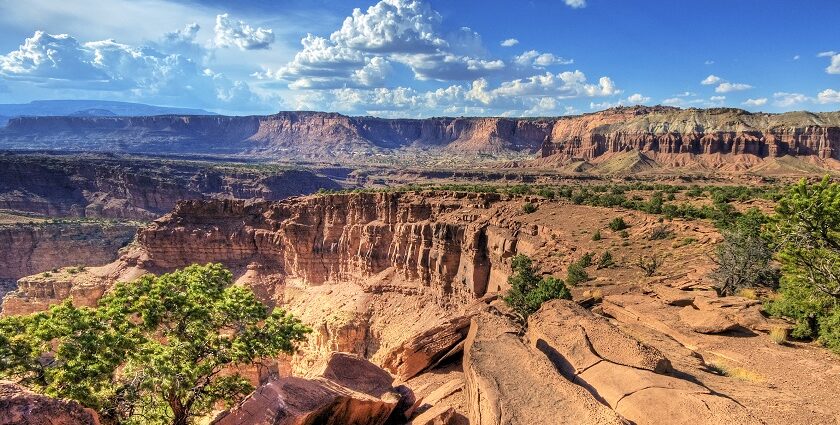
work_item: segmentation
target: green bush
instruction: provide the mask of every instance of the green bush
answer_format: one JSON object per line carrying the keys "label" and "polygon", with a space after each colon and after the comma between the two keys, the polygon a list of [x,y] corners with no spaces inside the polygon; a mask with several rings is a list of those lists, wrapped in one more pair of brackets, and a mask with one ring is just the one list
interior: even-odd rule
{"label": "green bush", "polygon": [[592,241],[600,241],[602,238],[602,234],[601,236],[600,230],[596,230],[592,236]]}
{"label": "green bush", "polygon": [[619,233],[619,236],[624,239],[628,238],[629,237],[629,233],[625,230],[621,230]]}
{"label": "green bush", "polygon": [[587,252],[576,262],[580,267],[585,268],[589,267],[592,265],[592,261],[594,257],[594,253],[591,252]]}
{"label": "green bush", "polygon": [[566,284],[571,286],[575,286],[579,284],[590,280],[591,279],[585,270],[583,266],[579,263],[573,263],[568,267],[567,271]]}
{"label": "green bush", "polygon": [[762,226],[766,218],[762,213],[755,211],[746,213],[736,219],[734,225],[722,231],[724,239],[716,248],[713,260],[717,266],[710,276],[715,283],[716,290],[722,295],[733,295],[744,289],[759,287],[775,287],[778,283],[779,278],[778,273],[770,264],[773,256],[773,252],[767,240],[761,236]]}
{"label": "green bush", "polygon": [[534,204],[530,202],[525,202],[527,203],[523,204],[522,209],[525,213],[529,214],[534,212],[537,211],[537,206]]}
{"label": "green bush", "polygon": [[620,231],[628,228],[629,226],[628,225],[622,217],[616,217],[608,224],[609,228],[614,231]]}
{"label": "green bush", "polygon": [[507,279],[511,287],[503,299],[524,322],[532,314],[537,311],[544,302],[553,299],[571,299],[571,295],[563,281],[552,277],[538,277],[536,269],[533,265],[532,260],[526,256],[519,254],[512,259],[513,274]]}
{"label": "green bush", "polygon": [[597,269],[602,269],[611,267],[614,265],[614,261],[612,255],[609,251],[605,251],[600,257],[597,264]]}

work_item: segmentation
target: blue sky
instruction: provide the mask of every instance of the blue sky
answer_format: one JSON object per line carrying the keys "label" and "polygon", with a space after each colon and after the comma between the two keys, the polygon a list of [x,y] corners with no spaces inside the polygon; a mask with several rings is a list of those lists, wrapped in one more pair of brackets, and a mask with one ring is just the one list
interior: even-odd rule
{"label": "blue sky", "polygon": [[827,0],[799,1],[765,0],[498,0],[470,1],[428,0],[337,1],[319,0],[190,1],[162,0],[28,0],[25,8],[13,0],[0,0],[0,104],[45,99],[107,99],[206,109],[229,114],[271,113],[280,110],[326,110],[351,114],[402,117],[477,115],[540,116],[586,113],[616,105],[663,104],[686,107],[728,106],[757,111],[840,110],[840,2]]}

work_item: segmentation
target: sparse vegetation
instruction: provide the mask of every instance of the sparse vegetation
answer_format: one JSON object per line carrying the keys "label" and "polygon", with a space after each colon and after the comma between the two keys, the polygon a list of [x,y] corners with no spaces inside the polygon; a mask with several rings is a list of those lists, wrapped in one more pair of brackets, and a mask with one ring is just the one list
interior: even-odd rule
{"label": "sparse vegetation", "polygon": [[769,332],[769,336],[772,342],[776,344],[781,345],[785,344],[787,341],[789,331],[787,327],[779,326],[772,326]]}
{"label": "sparse vegetation", "polygon": [[232,405],[252,390],[252,385],[234,368],[294,351],[295,343],[302,341],[309,330],[293,317],[278,309],[270,314],[249,289],[232,285],[232,275],[219,264],[193,266],[162,276],[147,275],[134,282],[117,284],[100,302],[97,308],[75,307],[69,299],[45,312],[0,318],[0,377],[15,380],[28,387],[51,396],[72,399],[99,411],[105,421],[112,423],[167,423],[183,425],[209,412],[220,403]]}
{"label": "sparse vegetation", "polygon": [[649,256],[639,256],[639,257],[635,265],[643,271],[646,277],[654,276],[665,261],[665,256],[661,256],[656,254],[653,254]]}
{"label": "sparse vegetation", "polygon": [[715,282],[717,292],[723,295],[732,295],[744,289],[759,287],[775,287],[778,281],[778,273],[770,264],[773,256],[773,252],[767,240],[761,236],[762,226],[766,220],[765,216],[754,210],[739,217],[734,224],[723,231],[724,240],[716,248],[713,260],[717,266],[710,276]]}
{"label": "sparse vegetation", "polygon": [[625,230],[623,230],[619,232],[619,236],[624,239],[625,239],[629,237],[629,233]]}
{"label": "sparse vegetation", "polygon": [[716,374],[746,381],[753,382],[760,382],[764,380],[762,376],[756,373],[742,367],[730,365],[718,360],[706,362],[706,367],[711,371]]}
{"label": "sparse vegetation", "polygon": [[524,323],[530,315],[537,311],[544,302],[553,299],[571,299],[571,295],[563,281],[554,277],[539,277],[531,259],[526,256],[519,254],[512,259],[512,265],[513,273],[508,279],[511,288],[503,299],[521,319]]}
{"label": "sparse vegetation", "polygon": [[672,233],[667,227],[662,225],[657,225],[651,232],[648,237],[649,240],[662,240],[671,237]]}
{"label": "sparse vegetation", "polygon": [[590,277],[583,266],[579,263],[573,263],[568,267],[567,272],[566,283],[571,286],[575,286],[579,284],[590,280]]}
{"label": "sparse vegetation", "polygon": [[608,225],[608,226],[611,230],[616,231],[621,231],[626,229],[629,227],[628,225],[622,217],[615,217]]}
{"label": "sparse vegetation", "polygon": [[592,236],[592,241],[600,241],[602,238],[602,236],[600,232],[600,229],[599,229],[595,231]]}
{"label": "sparse vegetation", "polygon": [[615,264],[612,255],[609,251],[604,251],[600,257],[597,264],[597,269],[603,269],[611,267]]}
{"label": "sparse vegetation", "polygon": [[537,211],[537,206],[534,204],[530,202],[526,202],[522,207],[523,212],[527,214],[529,214]]}

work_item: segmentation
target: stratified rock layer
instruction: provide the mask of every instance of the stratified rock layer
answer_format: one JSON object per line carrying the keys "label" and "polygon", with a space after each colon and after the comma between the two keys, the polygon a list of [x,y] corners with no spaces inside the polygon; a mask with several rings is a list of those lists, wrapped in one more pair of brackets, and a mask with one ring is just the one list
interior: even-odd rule
{"label": "stratified rock layer", "polygon": [[[214,154],[239,153],[295,159],[353,158],[361,160],[373,153],[390,154],[413,148],[441,149],[450,154],[473,157],[477,154],[538,153],[542,156],[591,159],[605,154],[633,150],[662,154],[735,155],[774,157],[785,155],[813,156],[821,159],[840,158],[840,114],[797,112],[782,114],[752,113],[736,109],[684,109],[665,107],[632,107],[612,109],[580,116],[536,119],[478,118],[385,119],[370,117],[350,117],[334,113],[312,112],[283,112],[268,116],[230,117],[214,116],[96,117],[14,117],[0,133],[0,148],[55,149],[98,151],[117,149],[124,152]],[[115,146],[113,140],[123,141]]]}
{"label": "stratified rock layer", "polygon": [[14,383],[7,381],[0,381],[0,425],[100,425],[98,415],[90,409],[85,408],[73,401],[65,401],[34,393]]}

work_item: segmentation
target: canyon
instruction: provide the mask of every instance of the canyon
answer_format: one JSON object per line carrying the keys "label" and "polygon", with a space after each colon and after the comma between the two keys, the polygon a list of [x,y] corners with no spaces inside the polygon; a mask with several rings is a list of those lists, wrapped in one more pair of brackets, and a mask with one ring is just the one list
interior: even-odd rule
{"label": "canyon", "polygon": [[614,108],[582,115],[551,118],[488,118],[468,117],[412,119],[386,119],[371,117],[350,117],[335,113],[313,112],[286,112],[265,116],[182,116],[174,115],[127,117],[19,117],[10,119],[5,128],[0,129],[0,149],[87,151],[221,156],[323,163],[331,161],[359,164],[386,164],[390,163],[422,165],[459,164],[513,164],[520,167],[556,167],[575,162],[599,162],[619,153],[638,152],[647,160],[672,168],[695,165],[712,170],[733,162],[743,168],[754,167],[766,159],[793,157],[822,168],[837,169],[840,158],[840,113],[791,112],[780,114],[754,113],[732,108],[687,109],[659,106],[651,107],[637,106]]}
{"label": "canyon", "polygon": [[[237,285],[249,286],[266,305],[289,310],[314,330],[295,355],[277,359],[273,372],[258,377],[258,390],[230,411],[218,412],[215,421],[226,424],[303,423],[314,418],[332,418],[324,423],[437,423],[460,424],[543,423],[550,417],[585,424],[653,423],[756,424],[806,424],[836,422],[837,414],[831,395],[838,392],[838,360],[823,349],[807,343],[773,344],[765,335],[776,320],[763,317],[755,299],[717,296],[707,275],[713,265],[706,253],[722,238],[716,229],[705,222],[676,219],[667,223],[671,238],[653,239],[648,235],[662,224],[656,215],[617,208],[593,207],[529,196],[428,190],[309,195],[276,201],[219,199],[179,201],[172,211],[142,228],[133,243],[112,264],[26,277],[3,300],[3,315],[39,311],[68,297],[77,305],[93,305],[116,281],[130,281],[147,272],[162,273],[194,263],[220,262],[233,271]],[[552,301],[531,317],[525,334],[500,296],[507,290],[511,259],[518,254],[529,255],[544,275],[559,275],[586,252],[599,253],[612,250],[616,266],[589,270],[593,279],[571,289],[575,301]],[[633,264],[636,257],[653,252],[670,252],[658,273],[649,277]],[[597,240],[591,234],[617,216],[628,222],[627,236],[605,229]],[[743,379],[716,373],[713,364],[751,372]],[[694,319],[698,312],[719,318],[720,327],[699,326]],[[533,212],[522,211],[524,202],[536,205]]]}

